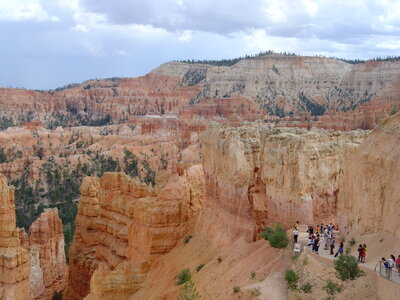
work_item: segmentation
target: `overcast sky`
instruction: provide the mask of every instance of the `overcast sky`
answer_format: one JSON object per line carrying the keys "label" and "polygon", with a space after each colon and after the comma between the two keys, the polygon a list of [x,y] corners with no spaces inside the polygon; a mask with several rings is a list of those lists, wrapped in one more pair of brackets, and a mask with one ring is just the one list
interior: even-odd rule
{"label": "overcast sky", "polygon": [[232,58],[267,50],[292,52],[304,55],[321,55],[363,59],[380,56],[400,55],[400,0],[202,0],[0,0],[0,86],[24,87],[34,89],[52,89],[69,83],[78,82],[93,78],[115,77],[136,77],[147,73],[162,63],[173,60],[192,59],[211,59]]}

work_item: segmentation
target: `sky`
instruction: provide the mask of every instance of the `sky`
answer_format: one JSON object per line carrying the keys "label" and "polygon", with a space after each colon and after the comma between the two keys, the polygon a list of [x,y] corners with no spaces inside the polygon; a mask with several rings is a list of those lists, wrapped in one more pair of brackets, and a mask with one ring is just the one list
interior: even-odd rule
{"label": "sky", "polygon": [[233,58],[268,50],[296,53],[302,55],[319,55],[362,59],[400,55],[400,0],[206,0],[0,0],[0,87],[7,86],[34,89],[52,89],[68,84],[95,78],[118,77],[135,77],[144,75],[163,63],[175,60],[196,59],[194,60]]}

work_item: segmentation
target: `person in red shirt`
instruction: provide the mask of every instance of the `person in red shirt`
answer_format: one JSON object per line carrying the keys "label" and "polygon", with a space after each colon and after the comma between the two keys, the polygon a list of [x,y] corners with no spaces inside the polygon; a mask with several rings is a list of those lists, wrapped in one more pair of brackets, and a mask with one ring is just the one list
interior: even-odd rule
{"label": "person in red shirt", "polygon": [[395,262],[396,262],[396,267],[398,271],[399,275],[400,273],[400,255],[399,255]]}

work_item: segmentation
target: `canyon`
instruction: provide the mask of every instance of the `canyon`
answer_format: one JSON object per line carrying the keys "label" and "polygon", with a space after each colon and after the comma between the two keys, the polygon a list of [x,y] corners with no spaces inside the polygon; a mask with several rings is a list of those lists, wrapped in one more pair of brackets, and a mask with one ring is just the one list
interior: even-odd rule
{"label": "canyon", "polygon": [[[172,62],[164,64],[143,77],[98,79],[47,91],[0,88],[0,299],[69,299],[73,300],[140,299],[176,299],[183,289],[176,284],[176,277],[183,269],[189,269],[194,287],[204,299],[254,299],[249,290],[260,287],[260,299],[293,299],[284,281],[284,271],[290,267],[292,250],[273,248],[260,236],[261,232],[277,223],[289,230],[297,220],[302,224],[337,223],[340,228],[340,238],[369,241],[369,260],[378,262],[383,252],[398,253],[398,230],[400,115],[397,111],[400,100],[400,61],[369,61],[358,64],[320,57],[303,57],[272,54],[243,60],[231,65],[216,65],[204,63]],[[374,287],[355,295],[355,299],[385,299],[379,279],[371,271],[365,279]],[[326,261],[312,258],[308,269],[325,275],[332,266]],[[320,288],[307,299],[323,299]],[[240,293],[233,293],[233,287],[239,287]],[[398,291],[397,285],[385,290]]]}

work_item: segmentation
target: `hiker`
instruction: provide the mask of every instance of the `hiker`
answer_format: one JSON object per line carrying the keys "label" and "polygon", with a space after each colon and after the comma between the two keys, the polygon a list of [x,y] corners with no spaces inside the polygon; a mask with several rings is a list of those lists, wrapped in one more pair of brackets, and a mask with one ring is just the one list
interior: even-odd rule
{"label": "hiker", "polygon": [[322,222],[320,228],[320,233],[322,234],[324,231],[324,226]]}
{"label": "hiker", "polygon": [[307,232],[309,233],[309,237],[311,237],[313,235],[314,231],[314,229],[312,225],[309,225],[308,228]]}
{"label": "hiker", "polygon": [[330,255],[333,255],[334,253],[333,251],[335,247],[335,238],[333,235],[330,241]]}
{"label": "hiker", "polygon": [[357,250],[358,252],[358,261],[359,263],[362,262],[362,256],[363,248],[362,244],[360,244]]}
{"label": "hiker", "polygon": [[396,262],[396,267],[398,271],[400,277],[400,255],[399,255],[395,262]]}
{"label": "hiker", "polygon": [[294,243],[297,243],[299,231],[298,232],[298,227],[297,229],[295,225],[295,228],[293,230]]}
{"label": "hiker", "polygon": [[341,241],[337,252],[334,256],[335,257],[337,257],[338,254],[342,255],[343,253],[344,247],[344,243],[342,242]]}
{"label": "hiker", "polygon": [[295,229],[299,230],[299,221],[297,221],[294,227]]}
{"label": "hiker", "polygon": [[362,260],[360,260],[364,263],[365,263],[365,259],[367,250],[367,248],[366,244],[363,244],[362,251],[361,256],[362,254]]}
{"label": "hiker", "polygon": [[328,233],[329,231],[327,227],[326,227],[324,231],[324,250],[328,250]]}
{"label": "hiker", "polygon": [[318,223],[316,226],[316,234],[319,234],[320,225]]}
{"label": "hiker", "polygon": [[313,251],[317,254],[319,254],[318,252],[320,244],[320,240],[318,237],[314,242],[315,248],[314,246],[315,251]]}
{"label": "hiker", "polygon": [[388,275],[388,279],[390,279],[391,278],[392,270],[395,264],[395,259],[394,255],[390,255],[390,257],[387,261],[385,266],[389,272]]}

